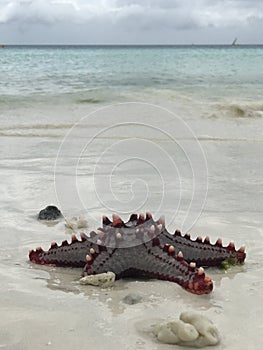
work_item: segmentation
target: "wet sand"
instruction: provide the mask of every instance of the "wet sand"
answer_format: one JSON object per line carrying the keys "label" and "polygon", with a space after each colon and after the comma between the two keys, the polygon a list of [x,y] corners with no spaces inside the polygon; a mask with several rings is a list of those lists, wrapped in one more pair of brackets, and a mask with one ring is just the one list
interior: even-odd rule
{"label": "wet sand", "polygon": [[[245,243],[248,256],[245,265],[233,267],[227,271],[208,269],[207,273],[214,280],[214,290],[210,295],[198,296],[186,292],[178,285],[163,281],[151,280],[147,281],[125,280],[116,281],[114,288],[104,290],[96,287],[79,285],[80,269],[45,267],[31,264],[28,260],[28,249],[41,245],[47,249],[50,242],[55,240],[59,242],[65,238],[63,221],[50,227],[37,221],[31,212],[23,229],[18,229],[26,212],[16,211],[14,222],[8,230],[4,227],[0,229],[2,242],[0,276],[1,280],[0,295],[0,308],[1,312],[0,327],[0,346],[4,349],[41,349],[62,347],[68,349],[93,346],[100,349],[171,349],[169,345],[159,344],[148,330],[150,325],[162,319],[176,319],[182,311],[188,310],[202,313],[211,319],[219,329],[221,342],[216,349],[258,349],[262,341],[262,330],[263,320],[261,307],[262,301],[262,259],[260,233],[258,231],[258,241],[248,236],[248,232],[253,232],[252,227],[244,224],[238,228],[239,233]],[[237,223],[223,222],[216,224],[205,218],[201,218],[195,230],[196,234],[219,231],[226,232],[230,236],[237,231]],[[141,303],[127,306],[122,299],[129,293],[136,293],[142,297]],[[223,236],[224,245],[230,239]],[[216,241],[216,235],[211,235],[212,242]],[[241,240],[236,236],[236,240],[239,244]]]}
{"label": "wet sand", "polygon": [[[46,250],[52,241],[60,242],[66,238],[64,223],[60,221],[54,225],[47,225],[36,220],[37,212],[49,204],[57,204],[53,180],[54,159],[62,139],[45,136],[4,136],[1,152],[1,190],[3,194],[1,207],[0,248],[0,349],[17,350],[46,349],[68,349],[81,348],[143,350],[167,350],[180,347],[159,344],[146,328],[157,319],[178,318],[180,313],[188,310],[202,313],[212,320],[220,331],[221,342],[215,349],[244,350],[259,350],[263,341],[263,324],[262,301],[263,277],[262,182],[262,153],[261,120],[193,120],[192,125],[200,139],[205,152],[209,170],[209,188],[206,203],[199,218],[190,230],[194,237],[210,235],[212,243],[222,236],[224,245],[233,239],[238,247],[246,245],[247,258],[244,265],[233,267],[227,271],[210,269],[206,272],[214,281],[214,290],[210,295],[200,296],[189,294],[176,284],[163,281],[147,281],[125,280],[117,281],[114,288],[107,290],[78,284],[81,269],[67,269],[32,265],[28,260],[28,250],[41,246]],[[105,213],[105,208],[87,197],[90,202],[90,212],[95,220],[89,221],[90,229],[98,227],[101,215]],[[143,301],[134,305],[126,305],[122,300],[128,293],[139,293]],[[175,204],[171,200],[162,210],[168,217]],[[154,198],[139,211],[150,210],[156,203]],[[72,206],[72,212],[68,209],[67,215],[83,214],[83,208],[79,213],[77,207]],[[97,160],[97,154],[90,152],[89,165]],[[116,158],[109,156],[107,164],[114,164]],[[110,192],[107,198],[109,204],[112,197]],[[69,165],[65,159],[65,169]],[[80,170],[85,173],[84,165]],[[65,187],[65,193],[71,190]]]}

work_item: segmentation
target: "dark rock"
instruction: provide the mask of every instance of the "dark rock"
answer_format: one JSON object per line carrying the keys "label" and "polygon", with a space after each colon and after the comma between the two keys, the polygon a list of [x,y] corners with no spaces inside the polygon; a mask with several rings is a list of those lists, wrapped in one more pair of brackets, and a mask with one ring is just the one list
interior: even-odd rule
{"label": "dark rock", "polygon": [[56,220],[58,218],[62,216],[61,211],[55,206],[47,206],[47,207],[39,212],[38,219],[41,220]]}

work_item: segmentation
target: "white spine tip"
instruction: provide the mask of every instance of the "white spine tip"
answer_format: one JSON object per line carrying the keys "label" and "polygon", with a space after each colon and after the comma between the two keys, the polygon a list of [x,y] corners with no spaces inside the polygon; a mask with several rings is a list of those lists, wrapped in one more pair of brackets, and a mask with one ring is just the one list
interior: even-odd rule
{"label": "white spine tip", "polygon": [[204,273],[204,269],[201,267],[199,267],[198,271],[198,275],[203,275]]}
{"label": "white spine tip", "polygon": [[179,251],[178,255],[177,256],[178,258],[183,259],[183,255],[182,251]]}
{"label": "white spine tip", "polygon": [[150,234],[154,234],[155,232],[155,226],[153,225],[152,224],[149,230]]}
{"label": "white spine tip", "polygon": [[122,237],[121,233],[119,232],[117,233],[116,234],[116,238],[120,240]]}
{"label": "white spine tip", "polygon": [[98,238],[97,243],[98,245],[102,245],[102,241],[99,239]]}
{"label": "white spine tip", "polygon": [[160,224],[158,225],[157,226],[158,230],[161,231],[162,231],[163,226],[164,225]]}
{"label": "white spine tip", "polygon": [[95,249],[93,248],[90,249],[90,254],[95,254]]}
{"label": "white spine tip", "polygon": [[168,252],[170,253],[174,253],[175,251],[175,247],[171,245],[170,247],[169,245]]}
{"label": "white spine tip", "polygon": [[196,267],[196,263],[194,262],[192,262],[189,264],[191,268],[195,269]]}
{"label": "white spine tip", "polygon": [[91,256],[90,255],[86,255],[86,261],[89,262],[92,260]]}

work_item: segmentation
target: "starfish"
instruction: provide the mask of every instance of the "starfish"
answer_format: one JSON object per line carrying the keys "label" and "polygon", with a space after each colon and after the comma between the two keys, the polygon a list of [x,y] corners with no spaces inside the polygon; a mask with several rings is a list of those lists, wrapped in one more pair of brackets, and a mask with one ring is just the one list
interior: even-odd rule
{"label": "starfish", "polygon": [[224,261],[243,264],[246,254],[243,247],[238,250],[235,249],[234,242],[224,247],[220,238],[214,245],[210,243],[209,237],[192,240],[189,234],[182,235],[177,229],[173,235],[166,230],[164,216],[155,222],[151,215],[148,211],[147,216],[132,214],[126,223],[118,215],[114,214],[112,221],[107,217],[103,215],[103,225],[95,231],[90,232],[89,236],[83,233],[80,234],[81,241],[73,234],[71,244],[66,240],[59,246],[54,242],[48,251],[38,248],[29,252],[31,262],[39,264],[48,264],[58,266],[84,267],[83,276],[111,271],[115,273],[117,279],[124,277],[145,277],[165,280],[177,283],[190,292],[196,294],[209,294],[213,288],[213,283],[210,277],[206,276],[203,267],[208,266],[220,266]]}

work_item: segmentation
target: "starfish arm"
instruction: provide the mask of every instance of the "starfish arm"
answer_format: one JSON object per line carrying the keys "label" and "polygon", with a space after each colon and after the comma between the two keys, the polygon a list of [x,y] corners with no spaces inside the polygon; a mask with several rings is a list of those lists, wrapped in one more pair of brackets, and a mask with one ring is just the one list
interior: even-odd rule
{"label": "starfish arm", "polygon": [[29,252],[29,258],[31,262],[39,264],[47,264],[66,267],[66,266],[73,267],[84,267],[86,263],[86,257],[87,251],[93,247],[94,243],[90,242],[83,234],[80,242],[74,235],[70,244],[65,239],[59,247],[56,243],[52,243],[48,251],[44,251],[42,248],[38,248]]}
{"label": "starfish arm", "polygon": [[197,266],[220,266],[222,262],[227,260],[242,264],[244,262],[246,255],[243,247],[238,250],[236,250],[233,243],[229,243],[229,245],[224,247],[220,238],[217,240],[215,244],[211,244],[209,237],[202,239],[201,237],[197,237],[195,241],[191,239],[190,234],[186,234],[182,236],[181,232],[177,230],[173,235],[171,234],[165,229],[160,236],[160,241],[164,244],[166,243],[174,245],[176,250],[175,251],[177,254],[181,250],[184,254],[184,259],[189,262],[193,261],[196,262]]}
{"label": "starfish arm", "polygon": [[211,292],[213,288],[213,284],[210,278],[206,276],[202,268],[197,269],[194,264],[189,264],[183,260],[182,252],[175,256],[173,246],[162,247],[159,243],[157,238],[155,241],[142,244],[142,245],[130,248],[119,248],[101,252],[95,251],[87,257],[88,262],[84,269],[83,275],[97,274],[111,271],[116,274],[116,278],[127,277],[137,277],[141,276],[171,281],[177,283],[187,290],[195,294],[207,294]]}

